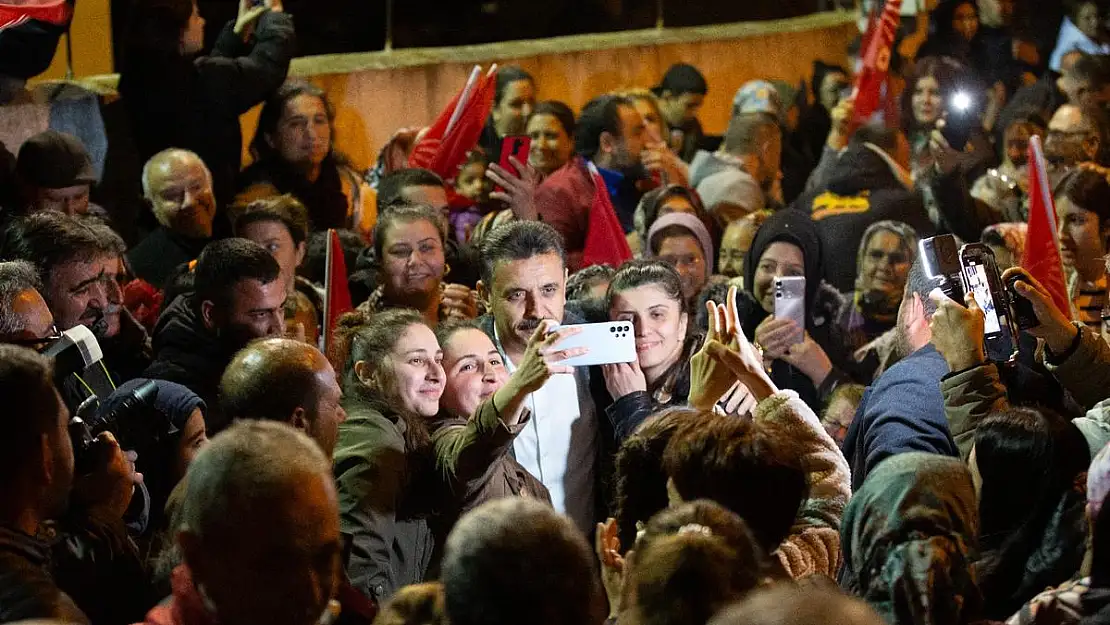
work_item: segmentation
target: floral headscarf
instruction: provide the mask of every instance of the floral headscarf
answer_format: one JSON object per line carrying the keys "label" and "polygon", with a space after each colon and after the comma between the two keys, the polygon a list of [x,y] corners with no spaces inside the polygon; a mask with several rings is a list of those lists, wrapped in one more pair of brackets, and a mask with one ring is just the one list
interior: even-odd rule
{"label": "floral headscarf", "polygon": [[886,459],[870,474],[846,507],[841,529],[844,558],[842,586],[866,600],[892,625],[955,625],[967,623],[977,617],[981,600],[971,564],[977,553],[978,520],[976,498],[970,474],[958,459],[923,453],[905,453]]}

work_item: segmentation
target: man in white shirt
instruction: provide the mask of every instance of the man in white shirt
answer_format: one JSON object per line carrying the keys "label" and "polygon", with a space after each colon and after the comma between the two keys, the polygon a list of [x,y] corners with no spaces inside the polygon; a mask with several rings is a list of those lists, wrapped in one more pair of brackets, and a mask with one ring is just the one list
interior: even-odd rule
{"label": "man in white shirt", "polygon": [[[481,278],[477,288],[488,312],[479,322],[503,355],[510,373],[522,359],[529,339],[542,320],[548,319],[567,324],[582,323],[581,319],[564,312],[566,276],[565,254],[560,235],[550,226],[534,220],[509,223],[492,231],[481,244]],[[577,368],[575,375],[556,375],[525,401],[532,418],[514,442],[513,452],[518,462],[549,489],[555,509],[571,518],[580,529],[588,534],[595,523],[599,451],[601,444],[597,410],[589,391],[589,376],[587,368]]]}

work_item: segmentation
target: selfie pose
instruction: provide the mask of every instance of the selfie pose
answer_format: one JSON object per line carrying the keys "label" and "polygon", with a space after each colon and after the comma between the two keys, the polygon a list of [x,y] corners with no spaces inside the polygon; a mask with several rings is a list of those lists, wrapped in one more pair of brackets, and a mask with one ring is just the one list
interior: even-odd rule
{"label": "selfie pose", "polygon": [[[559,362],[585,351],[553,349],[574,331],[548,332],[550,324],[542,324],[532,333],[523,359],[508,382],[484,397],[480,390],[475,405],[472,387],[464,390],[456,369],[460,360],[451,360],[454,375],[450,379],[443,369],[444,354],[432,329],[412,310],[390,310],[370,316],[355,312],[342,318],[339,354],[344,357],[342,378],[347,419],[340,425],[335,455],[341,530],[351,549],[347,569],[353,585],[367,596],[383,602],[405,585],[419,583],[438,566],[436,547],[461,511],[484,499],[513,494],[507,451],[527,421],[524,400],[554,375],[573,372]],[[473,408],[474,417],[464,424],[441,424],[431,433],[433,420],[439,416],[444,389],[453,377],[455,384],[447,402],[456,416]],[[476,357],[490,358],[488,350]]]}

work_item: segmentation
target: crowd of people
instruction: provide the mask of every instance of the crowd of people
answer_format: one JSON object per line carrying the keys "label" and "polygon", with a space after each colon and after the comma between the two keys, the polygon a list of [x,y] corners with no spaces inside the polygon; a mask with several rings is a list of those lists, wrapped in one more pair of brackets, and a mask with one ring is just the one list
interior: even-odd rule
{"label": "crowd of people", "polygon": [[[500,68],[488,125],[451,177],[407,165],[418,131],[398,130],[374,164],[355,164],[337,149],[330,96],[315,85],[287,77],[296,31],[280,0],[245,1],[205,55],[203,19],[192,0],[152,0],[134,5],[119,87],[143,161],[144,235],[89,198],[98,180],[80,139],[49,130],[24,142],[0,192],[0,415],[0,622],[41,619],[97,625],[536,624],[724,625],[833,623],[910,625],[1110,623],[1110,297],[1110,43],[1100,3],[1073,2],[1052,46],[1020,28],[1013,0],[940,0],[918,54],[893,58],[880,112],[857,120],[852,69],[818,62],[807,85],[757,79],[737,86],[726,132],[714,137],[698,121],[699,108],[719,91],[692,64],[674,64],[653,86],[615,85],[577,110],[558,100],[536,101],[542,85],[520,66]],[[1034,318],[1001,356],[983,342],[991,303],[946,297],[920,257],[920,241],[940,234],[985,246]],[[1043,137],[1069,305],[1022,267],[1030,206],[1029,142]],[[583,323],[624,322],[634,330],[635,360],[604,365],[573,365],[591,346],[568,347]],[[632,256],[618,266],[587,262],[595,211],[612,209]],[[341,243],[353,312],[328,320],[331,229]],[[245,168],[239,114],[261,103]],[[531,140],[525,160],[499,154],[506,137]],[[778,305],[787,284],[798,284],[796,316]]]}

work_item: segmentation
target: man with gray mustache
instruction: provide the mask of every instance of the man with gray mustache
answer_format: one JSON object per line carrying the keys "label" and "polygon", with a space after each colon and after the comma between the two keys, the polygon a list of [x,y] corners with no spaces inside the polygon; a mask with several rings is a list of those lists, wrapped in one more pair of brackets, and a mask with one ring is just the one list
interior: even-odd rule
{"label": "man with gray mustache", "polygon": [[[53,316],[57,330],[62,332],[82,324],[94,332],[104,353],[104,362],[111,382],[118,385],[135,378],[151,363],[150,342],[146,331],[122,306],[123,253],[127,250],[124,242],[111,228],[95,218],[45,211],[17,219],[8,230],[0,248],[0,260],[24,260],[34,266],[42,285],[41,294]],[[63,392],[67,405],[84,398],[67,388]]]}
{"label": "man with gray mustache", "polygon": [[[613,430],[591,394],[589,367],[577,367],[574,375],[555,375],[525,401],[531,417],[526,428],[517,435],[513,447],[515,459],[548,489],[555,509],[571,518],[579,528],[588,533],[599,516],[599,503],[605,498],[599,482],[616,446]],[[567,275],[566,256],[561,236],[549,225],[536,221],[517,221],[494,229],[483,240],[481,247],[481,279],[476,286],[489,313],[477,321],[502,354],[510,373],[522,361],[529,339],[543,320],[550,320],[567,325],[585,322],[576,312],[566,309],[565,288]]]}

